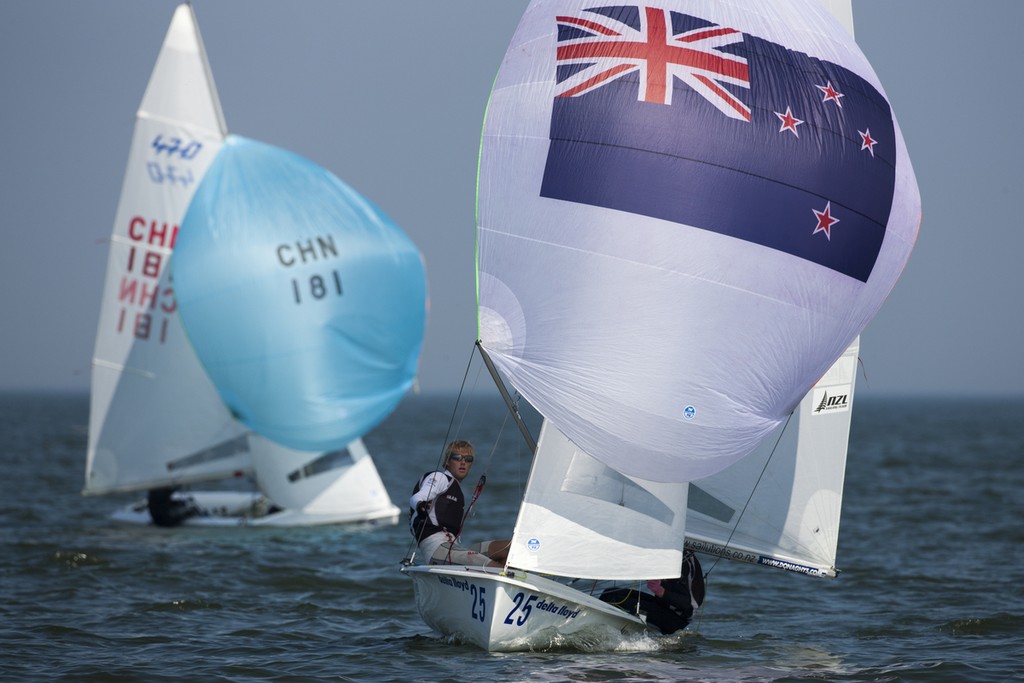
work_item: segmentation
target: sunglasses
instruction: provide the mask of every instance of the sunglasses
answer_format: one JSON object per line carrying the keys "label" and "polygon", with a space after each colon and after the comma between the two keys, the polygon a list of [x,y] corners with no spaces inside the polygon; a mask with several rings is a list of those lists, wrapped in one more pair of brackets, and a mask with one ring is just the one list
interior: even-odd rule
{"label": "sunglasses", "polygon": [[450,461],[459,462],[464,461],[469,464],[473,463],[475,459],[473,455],[451,454],[448,457]]}

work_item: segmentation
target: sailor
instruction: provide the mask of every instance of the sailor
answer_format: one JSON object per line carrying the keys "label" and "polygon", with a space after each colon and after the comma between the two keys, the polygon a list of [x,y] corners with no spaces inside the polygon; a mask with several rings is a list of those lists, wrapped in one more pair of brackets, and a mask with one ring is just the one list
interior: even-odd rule
{"label": "sailor", "polygon": [[655,600],[647,606],[647,623],[657,627],[665,634],[671,633],[683,628],[688,624],[696,610],[703,604],[706,588],[701,566],[695,554],[691,551],[685,551],[680,578],[649,581],[647,586],[652,592]]}
{"label": "sailor", "polygon": [[171,486],[148,490],[148,507],[150,515],[155,525],[165,527],[172,527],[180,525],[187,519],[199,513],[198,507],[190,500],[173,496],[174,490]]}
{"label": "sailor", "polygon": [[417,540],[420,555],[431,563],[483,566],[503,566],[507,558],[510,540],[488,541],[467,546],[460,545],[458,541],[465,515],[465,499],[460,483],[469,473],[475,458],[472,443],[462,440],[455,440],[445,447],[443,470],[425,473],[416,484],[409,502],[410,528],[413,535]]}
{"label": "sailor", "polygon": [[645,616],[647,625],[658,629],[664,635],[673,633],[686,627],[690,621],[695,610],[702,605],[705,597],[705,583],[701,565],[692,551],[685,551],[680,578],[653,580],[646,583],[652,593],[640,592],[624,588],[609,589],[600,596],[602,600],[624,607],[629,606],[638,607],[639,613]]}

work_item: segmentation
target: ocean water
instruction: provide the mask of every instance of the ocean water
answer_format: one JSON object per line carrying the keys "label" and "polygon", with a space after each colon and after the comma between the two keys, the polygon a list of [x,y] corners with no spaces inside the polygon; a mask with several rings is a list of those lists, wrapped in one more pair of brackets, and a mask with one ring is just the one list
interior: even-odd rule
{"label": "ocean water", "polygon": [[[709,574],[707,602],[687,634],[666,645],[654,640],[626,643],[616,652],[568,650],[491,655],[432,633],[414,611],[411,582],[397,571],[412,539],[404,523],[357,529],[177,528],[132,527],[113,523],[108,514],[134,496],[81,497],[89,405],[86,396],[0,395],[0,679],[7,681],[745,681],[1024,681],[1024,400],[962,400],[907,397],[863,400],[855,407],[839,553],[840,578],[827,580],[701,558]],[[488,482],[464,534],[468,541],[509,535],[529,460],[512,424],[502,424],[504,409],[497,401],[481,401],[455,413],[453,429],[476,443],[479,456],[470,480],[486,471]],[[386,422],[364,439],[393,498],[401,507],[418,475],[432,468],[453,420],[454,396],[410,396]]]}

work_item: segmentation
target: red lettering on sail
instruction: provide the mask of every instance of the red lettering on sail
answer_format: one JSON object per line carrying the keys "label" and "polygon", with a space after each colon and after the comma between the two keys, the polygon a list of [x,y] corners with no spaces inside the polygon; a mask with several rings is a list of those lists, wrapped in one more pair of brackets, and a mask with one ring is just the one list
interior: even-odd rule
{"label": "red lettering on sail", "polygon": [[128,235],[132,240],[152,245],[173,249],[179,227],[154,219],[148,220],[140,216],[134,216],[129,222]]}

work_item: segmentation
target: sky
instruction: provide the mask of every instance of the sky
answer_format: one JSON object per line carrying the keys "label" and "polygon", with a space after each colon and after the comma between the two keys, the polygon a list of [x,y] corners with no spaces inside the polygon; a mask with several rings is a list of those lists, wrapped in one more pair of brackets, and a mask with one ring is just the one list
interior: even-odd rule
{"label": "sky", "polygon": [[[326,167],[382,208],[417,244],[425,256],[431,305],[418,378],[423,391],[457,390],[475,341],[475,176],[481,125],[490,87],[526,0],[299,0],[194,0],[193,4],[230,132],[288,149]],[[906,140],[922,194],[923,222],[917,245],[891,296],[862,335],[859,395],[1001,395],[1022,393],[1024,377],[1020,348],[1024,335],[1024,233],[1019,205],[1024,188],[1022,93],[1024,2],[1012,0],[853,0],[856,37],[883,84]],[[3,0],[0,4],[0,375],[0,390],[87,391],[110,235],[139,104],[176,4],[173,0]]]}

